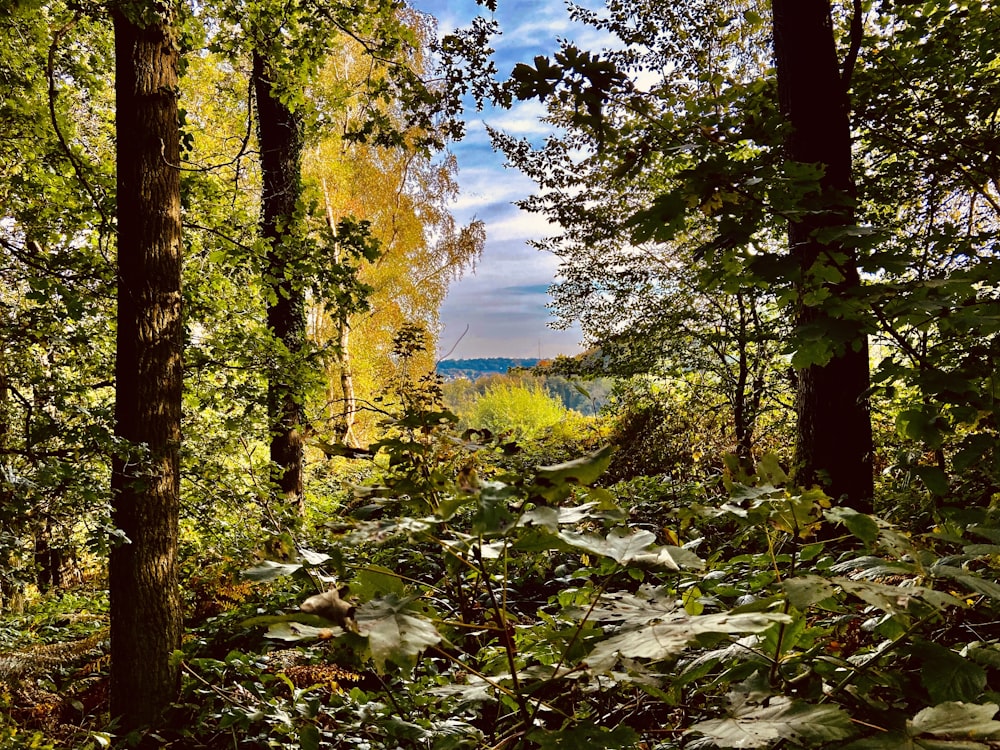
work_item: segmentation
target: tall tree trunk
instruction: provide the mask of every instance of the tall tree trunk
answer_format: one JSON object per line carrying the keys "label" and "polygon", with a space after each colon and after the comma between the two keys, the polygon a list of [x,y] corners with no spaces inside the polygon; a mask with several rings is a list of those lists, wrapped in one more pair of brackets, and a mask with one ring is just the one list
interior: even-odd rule
{"label": "tall tree trunk", "polygon": [[[177,566],[182,383],[181,238],[178,101],[178,43],[168,14],[159,3],[140,7],[133,3],[115,10],[118,263],[118,308],[116,382],[116,433],[128,452],[114,459],[112,479],[115,524],[127,539],[112,550],[110,561],[111,623],[111,714],[119,718],[122,734],[154,723],[164,707],[177,695],[178,673],[170,664],[171,653],[179,647],[182,625]],[[143,17],[145,25],[138,25],[132,17]]]}
{"label": "tall tree trunk", "polygon": [[268,245],[265,273],[272,292],[267,308],[268,326],[279,349],[278,364],[270,374],[268,388],[268,411],[271,436],[270,457],[273,470],[272,481],[286,502],[301,514],[303,510],[303,403],[305,398],[302,373],[306,336],[305,289],[301,279],[302,271],[294,268],[295,213],[301,192],[302,125],[299,116],[280,100],[274,89],[272,72],[263,53],[255,51],[253,58],[253,78],[257,107],[259,148],[261,153],[262,181],[261,232]]}
{"label": "tall tree trunk", "polygon": [[[824,285],[836,300],[849,297],[861,286],[855,250],[835,240],[824,243],[817,236],[817,230],[854,224],[849,111],[849,96],[840,76],[833,32],[829,0],[773,0],[773,34],[781,111],[791,127],[786,146],[787,158],[794,162],[825,165],[818,204],[801,218],[789,222],[790,251],[798,258],[801,275],[796,321],[799,332],[822,332],[834,347],[833,356],[825,365],[812,365],[798,371],[797,409],[796,478],[802,485],[820,484],[835,498],[844,498],[849,506],[870,512],[873,492],[872,436],[867,394],[869,383],[869,361],[867,337],[860,320],[833,314],[821,304],[809,304],[805,294]],[[839,281],[822,281],[833,267],[840,271]]]}
{"label": "tall tree trunk", "polygon": [[[346,310],[341,309],[336,312],[337,318],[338,343],[336,353],[336,361],[340,371],[341,398],[336,427],[335,440],[351,447],[360,447],[353,430],[356,421],[357,405],[356,394],[354,386],[353,369],[350,352],[350,327],[349,316]],[[334,262],[340,264],[341,256],[337,233],[337,226],[325,179],[322,183],[324,195],[326,222],[335,246]]]}

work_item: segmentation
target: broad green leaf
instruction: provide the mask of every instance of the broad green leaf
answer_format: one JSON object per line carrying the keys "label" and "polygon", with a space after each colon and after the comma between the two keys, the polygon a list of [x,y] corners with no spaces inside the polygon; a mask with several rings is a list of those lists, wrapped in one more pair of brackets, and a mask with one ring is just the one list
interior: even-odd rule
{"label": "broad green leaf", "polygon": [[892,615],[906,612],[913,600],[920,600],[933,607],[940,609],[950,606],[963,606],[963,601],[950,594],[925,587],[915,586],[896,586],[865,581],[855,581],[838,577],[831,580],[847,592]]}
{"label": "broad green leaf", "polygon": [[994,717],[998,710],[997,704],[990,703],[981,705],[959,702],[948,702],[921,710],[912,720],[907,720],[907,730],[909,735],[929,734],[937,736],[953,736],[957,739],[970,739],[1000,736],[1000,721],[995,721]]}
{"label": "broad green leaf", "polygon": [[365,601],[378,598],[387,594],[392,593],[403,596],[405,585],[399,576],[388,569],[377,565],[371,565],[359,570],[350,584],[351,595]]}
{"label": "broad green leaf", "polygon": [[837,592],[837,587],[829,581],[819,576],[811,575],[803,575],[785,580],[781,585],[787,596],[790,603],[796,608],[803,611],[809,607],[820,602],[834,597]]}
{"label": "broad green leaf", "polygon": [[870,546],[877,540],[879,529],[877,522],[872,517],[847,507],[837,506],[823,512],[827,519],[835,523],[842,523],[848,530],[852,534],[866,544]]}
{"label": "broad green leaf", "polygon": [[327,554],[307,549],[302,549],[299,551],[303,560],[310,565],[320,565],[331,560],[331,556]]}
{"label": "broad green leaf", "polygon": [[302,726],[299,732],[299,746],[300,750],[319,750],[321,737],[319,729],[315,724],[307,723]]}
{"label": "broad green leaf", "polygon": [[518,522],[518,526],[534,525],[543,527],[554,533],[558,532],[560,524],[576,524],[589,519],[602,519],[608,516],[607,509],[595,511],[599,504],[595,502],[589,502],[577,506],[556,508],[544,505],[524,512]]}
{"label": "broad green leaf", "polygon": [[600,672],[611,671],[619,657],[648,659],[654,661],[663,660],[677,655],[701,633],[759,633],[778,623],[790,623],[793,618],[781,613],[758,613],[742,614],[720,613],[708,615],[690,616],[682,609],[678,609],[664,621],[615,635],[599,643],[586,658],[586,663],[594,670]]}
{"label": "broad green leaf", "polygon": [[762,456],[757,465],[757,471],[758,475],[763,482],[772,485],[780,485],[788,481],[788,477],[780,465],[777,455],[772,452],[768,452]]}
{"label": "broad green leaf", "polygon": [[819,490],[805,492],[801,494],[771,501],[772,510],[770,517],[773,524],[779,529],[789,534],[797,535],[801,538],[806,538],[811,535],[819,519],[820,506],[818,501],[826,499],[826,495]]}
{"label": "broad green leaf", "polygon": [[614,529],[605,538],[569,531],[561,531],[558,537],[569,545],[593,554],[608,557],[621,564],[635,564],[644,566],[665,568],[671,570],[680,570],[682,566],[686,568],[702,568],[703,562],[693,553],[680,547],[670,546],[654,546],[655,535],[649,531],[641,530],[631,534],[625,529]]}
{"label": "broad green leaf", "polygon": [[993,581],[960,568],[947,565],[936,564],[930,567],[930,571],[933,575],[954,580],[962,585],[970,591],[985,595],[1000,602],[1000,584]]}
{"label": "broad green leaf", "polygon": [[939,497],[947,496],[949,489],[949,483],[946,473],[940,468],[936,466],[918,466],[913,469],[931,493]]}
{"label": "broad green leaf", "polygon": [[987,674],[981,667],[952,650],[938,645],[924,641],[913,643],[912,652],[918,659],[921,666],[921,681],[933,702],[940,703],[951,701],[972,701],[981,694],[987,683]]}
{"label": "broad green leaf", "polygon": [[590,485],[602,475],[609,464],[613,450],[613,446],[606,446],[593,454],[560,464],[539,467],[535,476],[533,490],[550,501],[557,502],[568,497],[573,487]]}
{"label": "broad green leaf", "polygon": [[801,746],[815,746],[844,739],[854,733],[849,715],[836,706],[818,706],[794,700],[784,696],[770,698],[766,705],[747,703],[739,707],[732,717],[698,722],[689,731],[705,735],[719,747],[732,748],[754,748],[767,746],[778,740],[784,739]]}
{"label": "broad green leaf", "polygon": [[282,563],[265,560],[260,564],[246,570],[242,571],[242,575],[252,580],[264,582],[274,580],[283,577],[292,575],[303,568],[302,564],[294,563]]}
{"label": "broad green leaf", "polygon": [[407,670],[412,670],[418,656],[423,650],[440,642],[441,637],[431,622],[425,618],[411,599],[401,598],[394,594],[389,594],[383,598],[367,602],[357,607],[355,614],[359,634],[368,638],[370,652],[378,672],[384,672],[386,662],[392,662]]}
{"label": "broad green leaf", "polygon": [[345,632],[342,628],[336,626],[321,628],[297,622],[279,622],[271,625],[265,635],[268,638],[285,641],[324,640],[337,637]]}

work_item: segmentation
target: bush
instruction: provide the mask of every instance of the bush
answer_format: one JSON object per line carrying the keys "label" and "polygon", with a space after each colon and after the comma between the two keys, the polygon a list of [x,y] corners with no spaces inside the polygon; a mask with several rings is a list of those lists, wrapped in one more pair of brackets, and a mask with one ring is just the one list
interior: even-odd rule
{"label": "bush", "polygon": [[491,387],[475,401],[464,419],[471,427],[488,429],[496,434],[509,433],[514,438],[520,440],[532,440],[538,438],[548,429],[563,421],[568,413],[559,400],[549,395],[538,384],[526,385],[499,383]]}

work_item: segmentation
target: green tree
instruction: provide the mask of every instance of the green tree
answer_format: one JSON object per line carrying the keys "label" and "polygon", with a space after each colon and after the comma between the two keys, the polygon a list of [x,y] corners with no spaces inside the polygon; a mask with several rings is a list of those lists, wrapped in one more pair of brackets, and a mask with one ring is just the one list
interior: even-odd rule
{"label": "green tree", "polygon": [[16,604],[23,584],[33,579],[43,590],[58,583],[73,546],[82,539],[95,544],[105,535],[108,523],[106,454],[112,429],[114,332],[108,325],[114,293],[110,248],[114,207],[112,92],[111,78],[95,72],[112,70],[113,42],[106,23],[55,3],[12,4],[0,20],[0,115],[5,135],[0,141],[0,375],[0,535],[0,553],[5,561],[0,576],[0,596]]}

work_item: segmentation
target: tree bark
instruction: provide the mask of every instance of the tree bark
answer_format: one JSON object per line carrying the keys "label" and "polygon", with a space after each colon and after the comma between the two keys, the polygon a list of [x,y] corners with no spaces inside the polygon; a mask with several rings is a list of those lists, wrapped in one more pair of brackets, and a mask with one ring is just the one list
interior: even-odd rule
{"label": "tree bark", "polygon": [[[797,407],[796,480],[804,486],[820,484],[830,495],[861,511],[871,511],[873,493],[872,436],[867,394],[870,382],[868,344],[860,316],[831,313],[828,305],[808,302],[807,293],[824,289],[836,300],[848,299],[861,285],[855,250],[835,240],[824,243],[816,236],[819,229],[853,225],[854,186],[852,177],[849,97],[839,71],[829,0],[773,0],[773,26],[780,108],[790,127],[785,147],[790,162],[824,165],[818,196],[807,196],[810,208],[788,223],[790,252],[799,259],[799,302],[795,313],[799,334],[822,333],[833,349],[832,358],[824,365],[812,365],[798,371]],[[828,282],[830,268],[839,271],[839,279]]]}
{"label": "tree bark", "polygon": [[301,192],[302,125],[299,116],[279,99],[273,85],[273,74],[263,53],[255,51],[253,57],[253,80],[257,106],[258,132],[262,174],[261,234],[268,244],[266,263],[266,279],[271,289],[267,310],[268,325],[279,351],[277,364],[269,375],[268,402],[272,483],[288,505],[295,508],[300,515],[303,511],[304,415],[303,361],[306,337],[305,287],[302,281],[302,272],[294,269],[294,239],[295,215]]}
{"label": "tree bark", "polygon": [[113,549],[110,559],[111,625],[111,711],[122,734],[153,724],[178,691],[178,672],[170,664],[171,653],[179,647],[182,625],[177,569],[182,376],[181,269],[181,231],[178,102],[178,44],[169,16],[159,16],[159,5],[148,4],[145,16],[156,18],[140,25],[130,16],[140,11],[133,6],[115,10],[118,263],[118,305],[116,383],[116,434],[123,445],[112,465],[113,522],[127,539]]}

